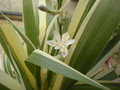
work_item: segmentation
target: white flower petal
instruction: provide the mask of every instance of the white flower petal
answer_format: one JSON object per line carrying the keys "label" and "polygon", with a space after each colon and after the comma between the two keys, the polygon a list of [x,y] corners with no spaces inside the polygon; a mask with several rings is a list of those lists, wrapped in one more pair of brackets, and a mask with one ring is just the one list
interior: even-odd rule
{"label": "white flower petal", "polygon": [[64,45],[67,47],[68,46],[74,43],[75,41],[75,39],[71,39],[67,41],[66,41]]}
{"label": "white flower petal", "polygon": [[54,33],[54,40],[58,41],[56,42],[61,42],[61,38],[60,34],[58,30],[55,30]]}
{"label": "white flower petal", "polygon": [[47,44],[53,47],[57,46],[56,45],[56,41],[54,40],[51,40],[47,41]]}
{"label": "white flower petal", "polygon": [[64,45],[63,45],[59,42],[60,43],[56,42],[56,44],[54,48],[57,49],[65,48],[64,47]]}
{"label": "white flower petal", "polygon": [[63,34],[62,37],[62,41],[63,43],[70,39],[70,37],[68,33],[69,32],[67,32]]}
{"label": "white flower petal", "polygon": [[53,48],[57,50],[61,48],[59,46],[55,46],[55,47]]}
{"label": "white flower petal", "polygon": [[68,50],[65,46],[64,48],[61,48],[60,51],[64,59],[68,54]]}

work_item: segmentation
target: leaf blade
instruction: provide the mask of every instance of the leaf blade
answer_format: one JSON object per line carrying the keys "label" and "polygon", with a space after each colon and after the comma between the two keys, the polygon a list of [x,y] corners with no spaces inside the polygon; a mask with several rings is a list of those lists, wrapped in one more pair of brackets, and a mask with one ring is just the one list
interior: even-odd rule
{"label": "leaf blade", "polygon": [[4,39],[9,47],[11,51],[14,56],[16,61],[20,66],[22,70],[26,76],[26,77],[28,80],[30,84],[30,86],[31,84],[33,88],[37,89],[36,83],[35,79],[31,73],[28,69],[24,62],[25,60],[26,57],[27,59],[27,54],[24,50],[22,46],[21,42],[18,41],[20,41],[13,27],[11,26],[13,25],[7,24],[3,24],[2,26],[1,24],[0,30],[0,34]]}
{"label": "leaf blade", "polygon": [[103,86],[93,80],[89,78],[77,71],[66,64],[65,64],[62,62],[53,57],[48,54],[46,54],[46,53],[39,50],[36,50],[28,57],[27,62],[33,63],[33,64],[44,67],[50,70],[61,74],[73,79],[85,82],[91,85],[98,86],[96,87],[102,88],[108,90],[110,89],[108,88]]}
{"label": "leaf blade", "polygon": [[0,75],[1,79],[0,77],[0,83],[5,86],[12,90],[21,90],[22,88],[20,84],[16,81],[13,79],[8,75],[2,71],[0,69]]}
{"label": "leaf blade", "polygon": [[[34,14],[38,14],[34,12],[33,3],[32,5],[32,0],[23,0],[23,5],[22,3],[23,7],[23,16],[24,24],[25,32],[28,37],[32,43],[33,43],[36,48],[40,47],[39,46],[39,39],[38,41],[39,35],[39,28],[37,27],[40,27],[36,25],[38,25],[36,20],[37,20],[35,16],[37,16]],[[29,54],[33,51],[29,51],[29,50],[28,48]]]}
{"label": "leaf blade", "polygon": [[[71,90],[82,90],[80,89],[85,90],[89,90],[87,89],[94,90],[103,90],[92,86],[91,86],[84,84],[77,84],[72,86],[68,89]],[[120,87],[119,86],[120,83],[109,82],[105,82],[101,81],[100,83],[112,89],[113,90],[119,90]]]}
{"label": "leaf blade", "polygon": [[[120,1],[118,0],[117,1],[111,0],[112,1],[106,0],[96,0],[95,4],[92,6],[96,5],[96,2],[99,2],[96,8],[92,14],[92,16],[90,16],[90,15],[91,13],[90,12],[95,8],[91,8],[91,9],[85,19],[89,17],[89,15],[90,17],[89,21],[88,19],[87,24],[85,23],[87,21],[85,20],[84,20],[76,36],[80,37],[79,38],[79,42],[78,42],[76,47],[73,46],[75,49],[73,54],[71,58],[70,57],[70,61],[69,65],[83,73],[86,74],[89,70],[92,64],[96,61],[98,57],[101,53],[108,41],[112,33],[116,27],[119,23],[120,19],[120,11],[119,13],[120,8],[119,5]],[[70,78],[68,81],[68,79],[63,82],[63,86],[61,87],[65,88],[69,87],[70,83],[73,84],[76,81],[72,81],[70,82]],[[86,24],[86,26],[84,25]],[[114,22],[111,22],[112,21]]]}

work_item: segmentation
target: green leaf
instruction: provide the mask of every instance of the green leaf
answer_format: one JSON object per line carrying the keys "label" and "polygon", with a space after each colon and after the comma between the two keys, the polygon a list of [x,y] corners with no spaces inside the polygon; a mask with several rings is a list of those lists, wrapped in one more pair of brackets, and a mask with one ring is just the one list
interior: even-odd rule
{"label": "green leaf", "polygon": [[[72,90],[104,90],[99,88],[98,88],[85,84],[77,84],[79,85],[74,85],[67,89]],[[120,86],[119,84],[120,84],[120,83],[112,83],[114,82],[110,83],[100,83],[112,89],[113,90],[119,90]]]}
{"label": "green leaf", "polygon": [[0,37],[0,43],[2,46],[5,52],[10,59],[10,57],[9,50],[7,45],[5,41],[2,37],[2,34]]}
{"label": "green leaf", "polygon": [[[44,43],[43,42],[43,40],[45,36],[47,26],[47,22],[46,17],[47,19],[47,13],[40,10],[39,11],[39,24],[40,34],[39,38],[40,40],[40,44]],[[46,0],[42,0],[38,2],[42,2],[40,3],[46,7],[47,5],[46,4]]]}
{"label": "green leaf", "polygon": [[44,40],[43,49],[45,52],[48,52],[48,47],[47,42],[50,32],[51,31],[53,26],[59,15],[56,15],[52,20],[49,25],[46,31],[46,35]]}
{"label": "green leaf", "polygon": [[66,33],[68,29],[70,23],[70,19],[66,18],[65,20],[64,18],[63,27],[62,33]]}
{"label": "green leaf", "polygon": [[3,90],[10,90],[10,89],[1,84],[0,85],[0,89]]}
{"label": "green leaf", "polygon": [[88,15],[88,13],[93,5],[96,1],[97,0],[89,0],[89,1],[88,5],[87,5],[83,15],[82,14],[82,18],[81,18],[78,26],[76,31],[80,30],[79,29],[79,28],[87,15]]}
{"label": "green leaf", "polygon": [[91,77],[95,75],[93,73],[103,64],[104,64],[104,63],[114,52],[118,50],[120,45],[120,41],[118,42],[117,42],[115,46],[102,58],[90,71],[86,74],[88,77]]}
{"label": "green leaf", "polygon": [[1,84],[12,90],[23,90],[23,87],[22,89],[20,84],[21,83],[19,83],[13,79],[8,75],[2,71],[0,69],[0,84]]}
{"label": "green leaf", "polygon": [[[112,33],[116,27],[119,23],[120,18],[120,14],[119,10],[120,10],[119,6],[120,2],[119,0],[115,1],[114,0],[108,1],[110,0],[106,0],[104,1],[100,1],[100,2],[93,14],[86,27],[80,39],[73,55],[71,59],[70,65],[77,69],[83,73],[86,73],[89,69],[91,65],[101,53],[108,41]],[[90,61],[88,65],[88,60]],[[101,12],[101,14],[97,13],[100,12]],[[109,22],[112,21],[114,22]],[[84,68],[85,67],[87,68]]]}
{"label": "green leaf", "polygon": [[99,78],[99,80],[113,80],[117,78],[118,78],[118,77],[115,71],[111,71],[111,72],[107,74],[102,77]]}
{"label": "green leaf", "polygon": [[4,60],[3,61],[5,72],[12,77],[13,77],[11,65],[10,60],[8,60],[8,59],[4,54]]}
{"label": "green leaf", "polygon": [[[35,48],[36,48],[26,35],[24,35],[16,25],[5,15],[1,12],[0,12],[4,17],[4,18],[10,22],[18,33],[27,45],[28,49],[31,51],[35,50]],[[32,75],[36,75],[36,66],[35,66],[29,64],[28,66],[29,70],[34,74]]]}
{"label": "green leaf", "polygon": [[[93,77],[94,80],[98,80],[108,74],[114,70],[113,68],[109,68],[111,69],[106,69],[102,71]],[[112,79],[111,77],[109,80]]]}
{"label": "green leaf", "polygon": [[[16,66],[16,63],[14,62],[15,60],[13,58],[11,54],[10,49],[5,41],[4,38],[2,38],[2,35],[0,36],[0,41],[5,53],[4,53],[5,54],[4,57],[2,61],[3,61],[3,66],[4,66],[5,72],[7,71],[12,76],[13,76],[11,71],[11,64],[13,67],[18,76],[20,77],[20,73],[22,71],[18,70],[19,65],[18,66]],[[8,68],[6,68],[5,62],[8,63]],[[6,59],[7,59],[7,62],[6,62]],[[6,55],[8,56],[6,57]],[[27,83],[24,83],[27,84]],[[10,64],[10,66],[9,65]],[[7,70],[7,69],[9,69]],[[24,80],[25,81],[25,79]],[[9,63],[8,63],[9,62]],[[19,71],[20,71],[20,72]],[[10,73],[9,72],[10,72]],[[24,76],[24,75],[23,75]],[[22,81],[22,80],[21,81]],[[26,86],[27,86],[27,85]]]}
{"label": "green leaf", "polygon": [[[83,73],[86,74],[89,70],[91,66],[97,59],[99,55],[100,55],[107,43],[110,38],[111,35],[114,30],[119,23],[120,21],[120,8],[119,3],[120,5],[120,0],[98,0],[95,2],[99,2],[97,7],[92,14],[92,15],[84,28],[83,29],[84,23],[85,25],[85,20],[83,22],[78,32],[82,32],[82,34],[77,33],[77,36],[78,34],[80,38],[78,43],[70,60],[71,60],[69,64],[69,65]],[[62,88],[68,87],[73,83],[75,82],[67,79],[63,84]],[[92,7],[85,19],[89,17],[89,15],[92,9],[93,9]],[[93,7],[95,5],[94,3]],[[84,32],[83,30],[84,29]]]}
{"label": "green leaf", "polygon": [[[38,41],[39,35],[39,26],[36,25],[38,25],[36,19],[36,17],[35,17],[37,13],[35,13],[33,7],[32,2],[32,0],[23,0],[23,17],[24,23],[25,33],[37,49],[39,46],[39,39]],[[29,55],[31,52],[33,51],[31,51],[28,49]]]}
{"label": "green leaf", "polygon": [[[110,40],[103,51],[98,59],[97,62],[96,62],[92,66],[91,70],[86,74],[88,77],[93,77],[95,73],[94,73],[119,48],[119,44],[117,45],[117,47],[116,47],[116,44],[120,41],[120,35],[118,34],[118,35],[116,35],[115,37],[112,38],[112,40]],[[96,64],[97,64],[97,67],[96,67]],[[115,47],[117,48],[115,49]],[[100,62],[102,62],[101,64]],[[111,50],[112,50],[112,51]],[[106,57],[107,56],[107,57]],[[105,57],[106,57],[106,58]],[[102,59],[103,58],[103,59]],[[98,64],[97,63],[98,63]]]}
{"label": "green leaf", "polygon": [[14,57],[17,63],[20,67],[23,73],[26,77],[26,78],[29,82],[29,83],[33,88],[37,89],[36,83],[35,79],[27,67],[24,62],[25,60],[26,57],[27,59],[27,54],[24,49],[21,43],[20,42],[19,38],[18,38],[17,34],[12,26],[13,25],[7,24],[3,24],[2,26],[1,24],[0,31],[0,35],[7,44],[9,47],[12,53],[12,54]]}
{"label": "green leaf", "polygon": [[93,68],[105,55],[110,52],[111,49],[115,46],[116,46],[116,45],[120,40],[120,34],[119,34],[115,36],[108,42],[108,43],[102,52],[97,61],[93,64],[91,68]]}
{"label": "green leaf", "polygon": [[1,12],[0,12],[6,20],[8,20],[13,26],[18,33],[25,42],[30,50],[32,51],[36,48],[35,47],[33,44],[26,35],[23,34],[20,30],[12,21],[13,20],[11,20],[5,15]]}
{"label": "green leaf", "polygon": [[107,90],[109,90],[109,88],[105,87],[104,86],[89,78],[82,74],[76,70],[72,68],[66,64],[65,64],[57,59],[53,57],[46,53],[39,50],[35,50],[27,59],[27,62],[25,63],[29,62],[39,66],[41,66],[47,69],[57,73],[61,74],[65,76],[76,80],[81,81],[94,86],[100,88]]}
{"label": "green leaf", "polygon": [[88,4],[89,0],[79,0],[79,1],[75,10],[72,18],[68,29],[68,32],[72,39],[77,29],[77,27],[79,23],[79,21],[80,21],[85,10]]}

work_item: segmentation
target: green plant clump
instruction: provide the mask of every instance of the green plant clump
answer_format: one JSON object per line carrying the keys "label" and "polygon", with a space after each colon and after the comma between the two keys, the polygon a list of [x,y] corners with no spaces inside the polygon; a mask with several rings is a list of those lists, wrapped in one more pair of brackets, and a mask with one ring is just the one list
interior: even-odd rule
{"label": "green plant clump", "polygon": [[32,2],[34,0],[22,0],[22,9],[23,7],[22,15],[22,19],[24,24],[22,30],[10,20],[7,16],[0,12],[4,18],[8,21],[6,24],[0,24],[0,43],[4,51],[1,56],[1,60],[3,65],[4,71],[0,70],[0,89],[3,90],[89,90],[87,89],[94,90],[120,90],[120,82],[113,80],[119,77],[120,73],[120,12],[120,0],[36,0],[37,4]]}

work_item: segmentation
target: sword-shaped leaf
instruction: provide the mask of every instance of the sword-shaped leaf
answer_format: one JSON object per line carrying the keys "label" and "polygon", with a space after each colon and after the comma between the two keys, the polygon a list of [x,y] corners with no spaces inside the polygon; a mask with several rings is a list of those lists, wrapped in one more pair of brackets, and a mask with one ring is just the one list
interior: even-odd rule
{"label": "sword-shaped leaf", "polygon": [[27,59],[26,63],[30,62],[31,63],[45,68],[52,71],[63,75],[67,77],[71,78],[75,80],[81,81],[94,86],[100,88],[107,90],[111,90],[110,89],[100,84],[86,76],[74,69],[66,64],[65,64],[59,60],[44,52],[39,50],[35,50]]}

